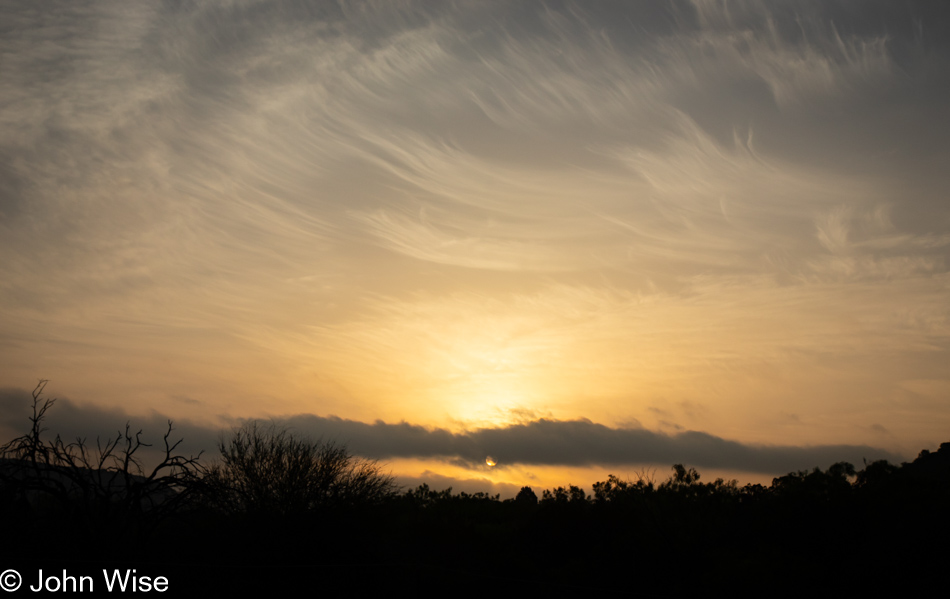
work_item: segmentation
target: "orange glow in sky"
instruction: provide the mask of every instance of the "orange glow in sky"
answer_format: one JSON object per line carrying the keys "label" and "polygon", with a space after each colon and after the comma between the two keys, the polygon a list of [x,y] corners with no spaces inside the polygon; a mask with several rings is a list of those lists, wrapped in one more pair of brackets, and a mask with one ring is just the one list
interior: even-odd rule
{"label": "orange glow in sky", "polygon": [[46,21],[40,11],[10,9],[9,32],[0,35],[3,56],[0,131],[0,385],[12,415],[39,378],[51,379],[47,392],[70,401],[72,424],[93,428],[104,417],[172,418],[206,441],[245,417],[287,420],[309,435],[347,442],[353,451],[391,463],[406,480],[482,480],[504,486],[653,467],[665,473],[674,460],[755,480],[846,459],[907,459],[944,441],[950,426],[950,182],[944,145],[950,134],[947,33],[923,3],[858,13],[835,4],[791,1],[789,13],[769,2],[619,3],[342,3],[314,12],[299,4],[209,2],[175,8],[157,3],[79,7],[66,19]]}

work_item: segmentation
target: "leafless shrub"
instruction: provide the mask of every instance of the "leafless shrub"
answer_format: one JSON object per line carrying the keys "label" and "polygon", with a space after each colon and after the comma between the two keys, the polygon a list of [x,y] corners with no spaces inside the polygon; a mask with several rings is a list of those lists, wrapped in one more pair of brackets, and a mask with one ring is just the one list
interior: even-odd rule
{"label": "leafless shrub", "polygon": [[213,502],[226,511],[281,514],[298,513],[320,508],[374,504],[392,496],[398,490],[392,477],[383,473],[380,466],[374,461],[354,457],[343,447],[330,442],[312,442],[292,435],[286,429],[250,422],[233,431],[229,437],[218,442],[222,462],[211,467],[206,478]]}
{"label": "leafless shrub", "polygon": [[76,520],[84,520],[93,528],[108,520],[122,519],[140,524],[156,522],[180,507],[189,497],[203,470],[198,460],[200,456],[187,457],[174,453],[181,441],[171,442],[172,424],[170,420],[163,438],[164,450],[162,459],[152,469],[146,469],[140,458],[141,448],[151,446],[141,440],[142,430],[133,433],[129,424],[113,438],[97,439],[94,449],[82,437],[68,443],[58,435],[52,440],[44,439],[44,419],[56,400],[41,397],[48,381],[42,379],[34,389],[30,431],[0,447],[0,482],[6,490],[35,511],[56,510]]}

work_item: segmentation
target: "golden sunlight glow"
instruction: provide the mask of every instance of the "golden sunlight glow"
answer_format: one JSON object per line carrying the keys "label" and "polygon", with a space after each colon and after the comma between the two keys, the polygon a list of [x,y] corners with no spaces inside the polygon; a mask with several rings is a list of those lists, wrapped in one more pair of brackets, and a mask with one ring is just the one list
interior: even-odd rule
{"label": "golden sunlight glow", "polygon": [[[435,11],[423,0],[386,3],[350,0],[359,18],[339,19],[263,2],[252,12],[218,1],[170,14],[147,3],[79,4],[76,17],[49,23],[23,3],[5,2],[14,34],[0,34],[0,54],[18,57],[3,64],[0,134],[0,177],[0,402],[28,396],[35,376],[54,380],[48,391],[85,407],[72,423],[100,427],[102,418],[187,422],[186,439],[253,417],[309,424],[313,438],[339,439],[356,455],[404,460],[395,472],[409,483],[459,488],[455,481],[515,495],[524,486],[577,484],[624,471],[595,465],[608,458],[635,473],[641,445],[659,469],[702,453],[696,443],[728,440],[708,463],[755,469],[754,452],[798,460],[803,446],[879,448],[894,460],[947,440],[950,387],[950,206],[940,123],[949,122],[939,95],[950,56],[941,28],[917,28],[924,2],[906,11],[893,7],[837,30],[824,15],[773,28],[785,12],[764,1],[672,3],[676,20],[635,3],[529,3],[513,11],[475,0]],[[626,23],[636,23],[637,43],[627,43]]]}

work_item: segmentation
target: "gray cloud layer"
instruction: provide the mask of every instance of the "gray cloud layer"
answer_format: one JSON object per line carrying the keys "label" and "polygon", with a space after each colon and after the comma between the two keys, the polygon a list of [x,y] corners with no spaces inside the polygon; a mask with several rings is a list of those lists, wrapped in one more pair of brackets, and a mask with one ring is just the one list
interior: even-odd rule
{"label": "gray cloud layer", "polygon": [[492,456],[500,465],[511,464],[575,466],[608,466],[685,463],[699,467],[760,473],[779,473],[842,461],[850,461],[860,465],[863,459],[885,459],[900,461],[893,453],[867,446],[827,445],[808,447],[750,445],[724,439],[704,432],[690,431],[671,435],[643,429],[612,428],[586,420],[561,421],[541,419],[527,423],[456,433],[441,429],[428,429],[406,423],[390,424],[379,422],[370,424],[335,418],[302,415],[286,419],[285,423],[294,429],[315,436],[344,440],[358,453],[375,458],[413,457],[455,459],[473,465],[484,463],[486,456]]}
{"label": "gray cloud layer", "polygon": [[[430,429],[406,423],[390,424],[379,421],[371,424],[333,417],[298,415],[274,420],[274,424],[306,437],[344,443],[355,454],[374,459],[419,458],[446,460],[473,468],[483,466],[486,456],[492,456],[500,465],[599,466],[604,467],[652,464],[663,466],[679,463],[699,467],[755,473],[778,474],[845,461],[860,465],[866,460],[887,459],[892,462],[901,462],[900,456],[874,447],[855,445],[824,445],[807,447],[750,445],[724,439],[704,432],[690,431],[672,435],[638,428],[612,428],[585,420],[562,421],[542,419],[520,424],[455,433],[442,429]],[[123,426],[126,418],[119,412],[79,406],[64,400],[50,412],[49,428],[67,439],[79,437],[91,438]],[[0,390],[1,423],[9,430],[24,429],[24,418],[29,396],[24,390]],[[223,431],[185,424],[177,427],[174,436],[186,439],[181,451],[210,450]],[[165,427],[166,417],[155,414],[133,424],[148,431],[152,442]]]}

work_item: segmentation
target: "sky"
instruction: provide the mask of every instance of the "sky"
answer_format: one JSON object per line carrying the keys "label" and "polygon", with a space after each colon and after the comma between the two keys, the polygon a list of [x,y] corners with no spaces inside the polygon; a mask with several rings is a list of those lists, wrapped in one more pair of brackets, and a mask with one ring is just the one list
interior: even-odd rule
{"label": "sky", "polygon": [[750,482],[844,460],[908,460],[950,438],[950,6],[910,1],[433,2],[230,0],[144,2],[0,0],[0,401],[5,439],[23,431],[35,383],[49,378],[45,393],[59,398],[60,428],[91,438],[128,419],[161,435],[168,418],[191,445],[212,454],[215,436],[249,418],[271,419],[313,439],[333,440],[380,462],[407,483],[509,492],[529,483],[541,488],[656,472],[661,479],[675,462]]}

